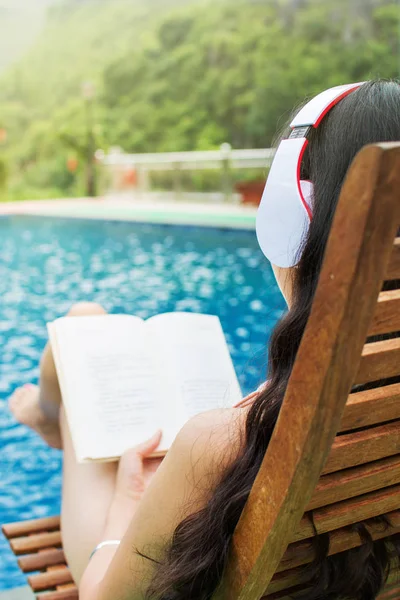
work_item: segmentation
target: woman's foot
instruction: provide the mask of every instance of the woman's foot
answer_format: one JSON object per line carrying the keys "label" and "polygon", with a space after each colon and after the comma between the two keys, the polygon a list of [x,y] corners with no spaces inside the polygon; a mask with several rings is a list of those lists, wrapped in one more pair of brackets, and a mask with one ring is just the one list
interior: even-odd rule
{"label": "woman's foot", "polygon": [[47,417],[42,410],[39,400],[39,387],[31,383],[17,389],[9,400],[9,407],[15,418],[20,423],[29,427],[38,433],[48,445],[54,448],[61,449],[62,447],[61,435],[58,420],[53,420]]}

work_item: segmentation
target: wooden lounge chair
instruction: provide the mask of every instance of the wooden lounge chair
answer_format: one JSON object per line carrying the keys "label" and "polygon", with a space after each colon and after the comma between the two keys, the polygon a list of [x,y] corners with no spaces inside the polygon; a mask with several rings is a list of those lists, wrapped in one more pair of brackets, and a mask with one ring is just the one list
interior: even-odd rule
{"label": "wooden lounge chair", "polygon": [[[220,600],[259,600],[263,595],[269,600],[288,599],[307,589],[307,565],[313,561],[315,534],[330,534],[329,554],[333,555],[364,544],[353,524],[364,521],[373,540],[399,535],[400,528],[400,290],[394,280],[400,280],[400,238],[396,238],[400,219],[400,144],[381,144],[367,147],[356,157],[341,193],[312,309],[291,376],[277,425],[233,539],[230,558],[221,589],[213,598]],[[3,530],[16,554],[20,555],[19,564],[24,572],[43,571],[28,580],[40,600],[70,600],[78,598],[62,552],[58,517],[36,521],[6,525]],[[400,570],[394,566],[379,600],[400,599]],[[386,528],[373,519],[386,514],[390,524]],[[381,291],[385,280],[392,281],[391,291]],[[369,384],[361,391],[355,391],[360,384]],[[382,334],[382,342],[370,337]],[[43,596],[44,590],[54,590]]]}

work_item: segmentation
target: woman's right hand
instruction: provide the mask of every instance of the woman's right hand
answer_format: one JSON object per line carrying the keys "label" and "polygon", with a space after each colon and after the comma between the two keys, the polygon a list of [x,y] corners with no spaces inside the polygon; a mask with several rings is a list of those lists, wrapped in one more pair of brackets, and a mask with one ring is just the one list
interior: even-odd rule
{"label": "woman's right hand", "polygon": [[150,458],[159,445],[162,435],[162,431],[158,430],[152,437],[145,442],[130,449],[123,453],[119,461],[116,482],[115,492],[117,495],[128,496],[136,501],[140,499],[161,462],[163,458]]}
{"label": "woman's right hand", "polygon": [[159,429],[149,440],[126,451],[121,457],[119,462],[116,480],[114,496],[111,502],[106,523],[103,539],[121,539],[125,534],[137,507],[149,483],[161,462],[163,458],[149,458],[155,451],[161,441],[162,433]]}

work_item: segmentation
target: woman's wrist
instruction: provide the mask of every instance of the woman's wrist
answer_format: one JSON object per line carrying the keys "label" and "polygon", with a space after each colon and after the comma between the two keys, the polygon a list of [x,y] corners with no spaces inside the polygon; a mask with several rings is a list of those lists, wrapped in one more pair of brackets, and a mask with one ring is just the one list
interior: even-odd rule
{"label": "woman's wrist", "polygon": [[117,547],[121,544],[121,540],[105,540],[101,542],[93,549],[93,550],[89,558],[89,562],[91,559],[96,553],[97,552],[103,548],[113,547]]}
{"label": "woman's wrist", "polygon": [[102,536],[102,540],[115,539],[122,539],[126,532],[132,519],[138,505],[139,499],[134,499],[130,496],[122,493],[116,492],[111,503],[109,508],[104,531]]}

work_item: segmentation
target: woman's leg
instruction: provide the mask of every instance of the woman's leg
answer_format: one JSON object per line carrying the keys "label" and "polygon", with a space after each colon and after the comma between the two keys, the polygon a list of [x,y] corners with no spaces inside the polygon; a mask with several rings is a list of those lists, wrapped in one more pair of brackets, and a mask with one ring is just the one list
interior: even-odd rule
{"label": "woman's leg", "polygon": [[[63,480],[61,524],[64,550],[74,578],[78,583],[87,564],[91,551],[99,543],[108,509],[114,491],[117,463],[103,463],[77,464],[68,427],[61,403],[61,394],[50,344],[45,348],[40,365],[40,387],[31,385],[23,387],[16,391],[10,401],[10,407],[18,421],[33,428],[53,447],[63,448]],[[94,303],[81,303],[73,306],[67,316],[84,316],[105,314],[104,308]]]}
{"label": "woman's leg", "polygon": [[101,536],[105,526],[105,521],[114,492],[117,469],[118,463],[92,463],[78,464],[75,457],[70,434],[63,407],[60,409],[60,426],[64,451],[63,460],[63,475],[62,498],[61,527],[64,551],[74,579],[78,584],[87,565],[91,552],[101,540]]}
{"label": "woman's leg", "polygon": [[[62,399],[56,370],[50,343],[47,343],[42,355],[40,363],[40,371],[39,386],[29,384],[17,389],[11,397],[9,403],[10,409],[17,421],[35,430],[51,447],[62,448],[59,424],[59,412]],[[107,313],[99,304],[86,302],[74,304],[67,315],[68,317],[99,315]]]}
{"label": "woman's leg", "polygon": [[[40,407],[46,416],[51,419],[58,422],[60,405],[62,401],[59,383],[51,347],[50,343],[48,342],[43,352],[40,363],[39,400]],[[103,315],[107,314],[105,310],[101,305],[91,302],[80,302],[72,306],[66,316],[70,317],[83,316]]]}

